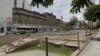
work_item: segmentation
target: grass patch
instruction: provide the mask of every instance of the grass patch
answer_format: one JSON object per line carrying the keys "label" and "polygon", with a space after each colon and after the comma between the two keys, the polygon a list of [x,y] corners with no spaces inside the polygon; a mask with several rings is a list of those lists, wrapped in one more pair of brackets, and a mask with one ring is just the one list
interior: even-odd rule
{"label": "grass patch", "polygon": [[[70,56],[73,52],[73,50],[72,49],[67,47],[68,48],[62,47],[64,48],[61,47],[50,45],[49,45],[48,49],[49,47],[49,52],[57,53],[65,56]],[[36,50],[44,50],[45,52],[45,45],[38,46],[37,44],[37,46],[33,46],[29,48],[20,50],[21,51]]]}

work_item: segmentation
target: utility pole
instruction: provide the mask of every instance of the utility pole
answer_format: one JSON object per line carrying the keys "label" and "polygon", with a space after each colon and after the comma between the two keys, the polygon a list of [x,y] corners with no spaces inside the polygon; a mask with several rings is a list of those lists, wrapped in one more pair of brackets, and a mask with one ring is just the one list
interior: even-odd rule
{"label": "utility pole", "polygon": [[47,37],[45,38],[46,42],[46,56],[48,56],[48,38]]}

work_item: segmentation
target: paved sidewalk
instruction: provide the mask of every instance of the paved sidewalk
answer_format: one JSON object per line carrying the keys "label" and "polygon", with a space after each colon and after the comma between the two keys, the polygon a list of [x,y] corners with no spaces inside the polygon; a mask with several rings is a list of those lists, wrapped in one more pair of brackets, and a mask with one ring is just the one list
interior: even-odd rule
{"label": "paved sidewalk", "polygon": [[[5,55],[6,56],[46,56],[45,53],[45,51],[35,50],[34,51],[30,51],[20,52],[13,53]],[[60,55],[53,53],[49,53],[49,56],[60,56]]]}
{"label": "paved sidewalk", "polygon": [[100,40],[97,39],[100,39],[100,30],[96,36],[95,36],[93,40],[91,40],[91,41],[85,48],[78,56],[100,56]]}

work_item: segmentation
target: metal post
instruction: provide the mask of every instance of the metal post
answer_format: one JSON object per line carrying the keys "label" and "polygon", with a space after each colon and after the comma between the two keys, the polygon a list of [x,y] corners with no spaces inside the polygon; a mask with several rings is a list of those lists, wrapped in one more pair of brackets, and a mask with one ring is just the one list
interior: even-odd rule
{"label": "metal post", "polygon": [[46,37],[45,41],[46,39],[46,56],[48,56],[48,38]]}
{"label": "metal post", "polygon": [[79,35],[79,31],[78,33],[78,48],[80,51],[80,46]]}
{"label": "metal post", "polygon": [[91,39],[91,28],[89,33],[90,37],[90,41]]}
{"label": "metal post", "polygon": [[92,38],[92,20],[90,23],[90,41]]}
{"label": "metal post", "polygon": [[87,27],[86,30],[86,39],[88,42],[87,33]]}

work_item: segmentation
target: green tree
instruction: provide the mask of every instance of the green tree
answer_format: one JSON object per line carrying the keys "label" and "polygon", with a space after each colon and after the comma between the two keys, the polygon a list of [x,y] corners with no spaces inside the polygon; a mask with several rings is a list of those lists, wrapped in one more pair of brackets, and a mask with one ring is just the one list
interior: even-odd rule
{"label": "green tree", "polygon": [[72,0],[71,6],[72,6],[71,10],[69,11],[72,13],[76,13],[81,12],[81,8],[84,8],[86,5],[86,7],[90,7],[92,4],[92,0]]}
{"label": "green tree", "polygon": [[72,25],[74,25],[70,23],[72,22],[67,22],[65,25],[64,30],[67,30],[68,31],[73,29]]}
{"label": "green tree", "polygon": [[78,23],[79,21],[77,17],[73,16],[70,20],[70,26],[74,27],[72,28],[75,29],[78,25]]}
{"label": "green tree", "polygon": [[78,22],[78,18],[74,16],[71,18],[70,17],[70,21],[72,25],[76,25]]}
{"label": "green tree", "polygon": [[76,28],[77,25],[79,21],[77,18],[78,17],[73,16],[70,20],[70,22],[65,23],[63,29],[68,31],[73,29]]}
{"label": "green tree", "polygon": [[96,27],[99,28],[100,28],[100,22],[97,22]]}
{"label": "green tree", "polygon": [[84,18],[89,21],[93,21],[96,22],[94,21],[99,20],[100,22],[100,5],[94,5],[90,7],[86,9],[86,10],[84,14]]}

